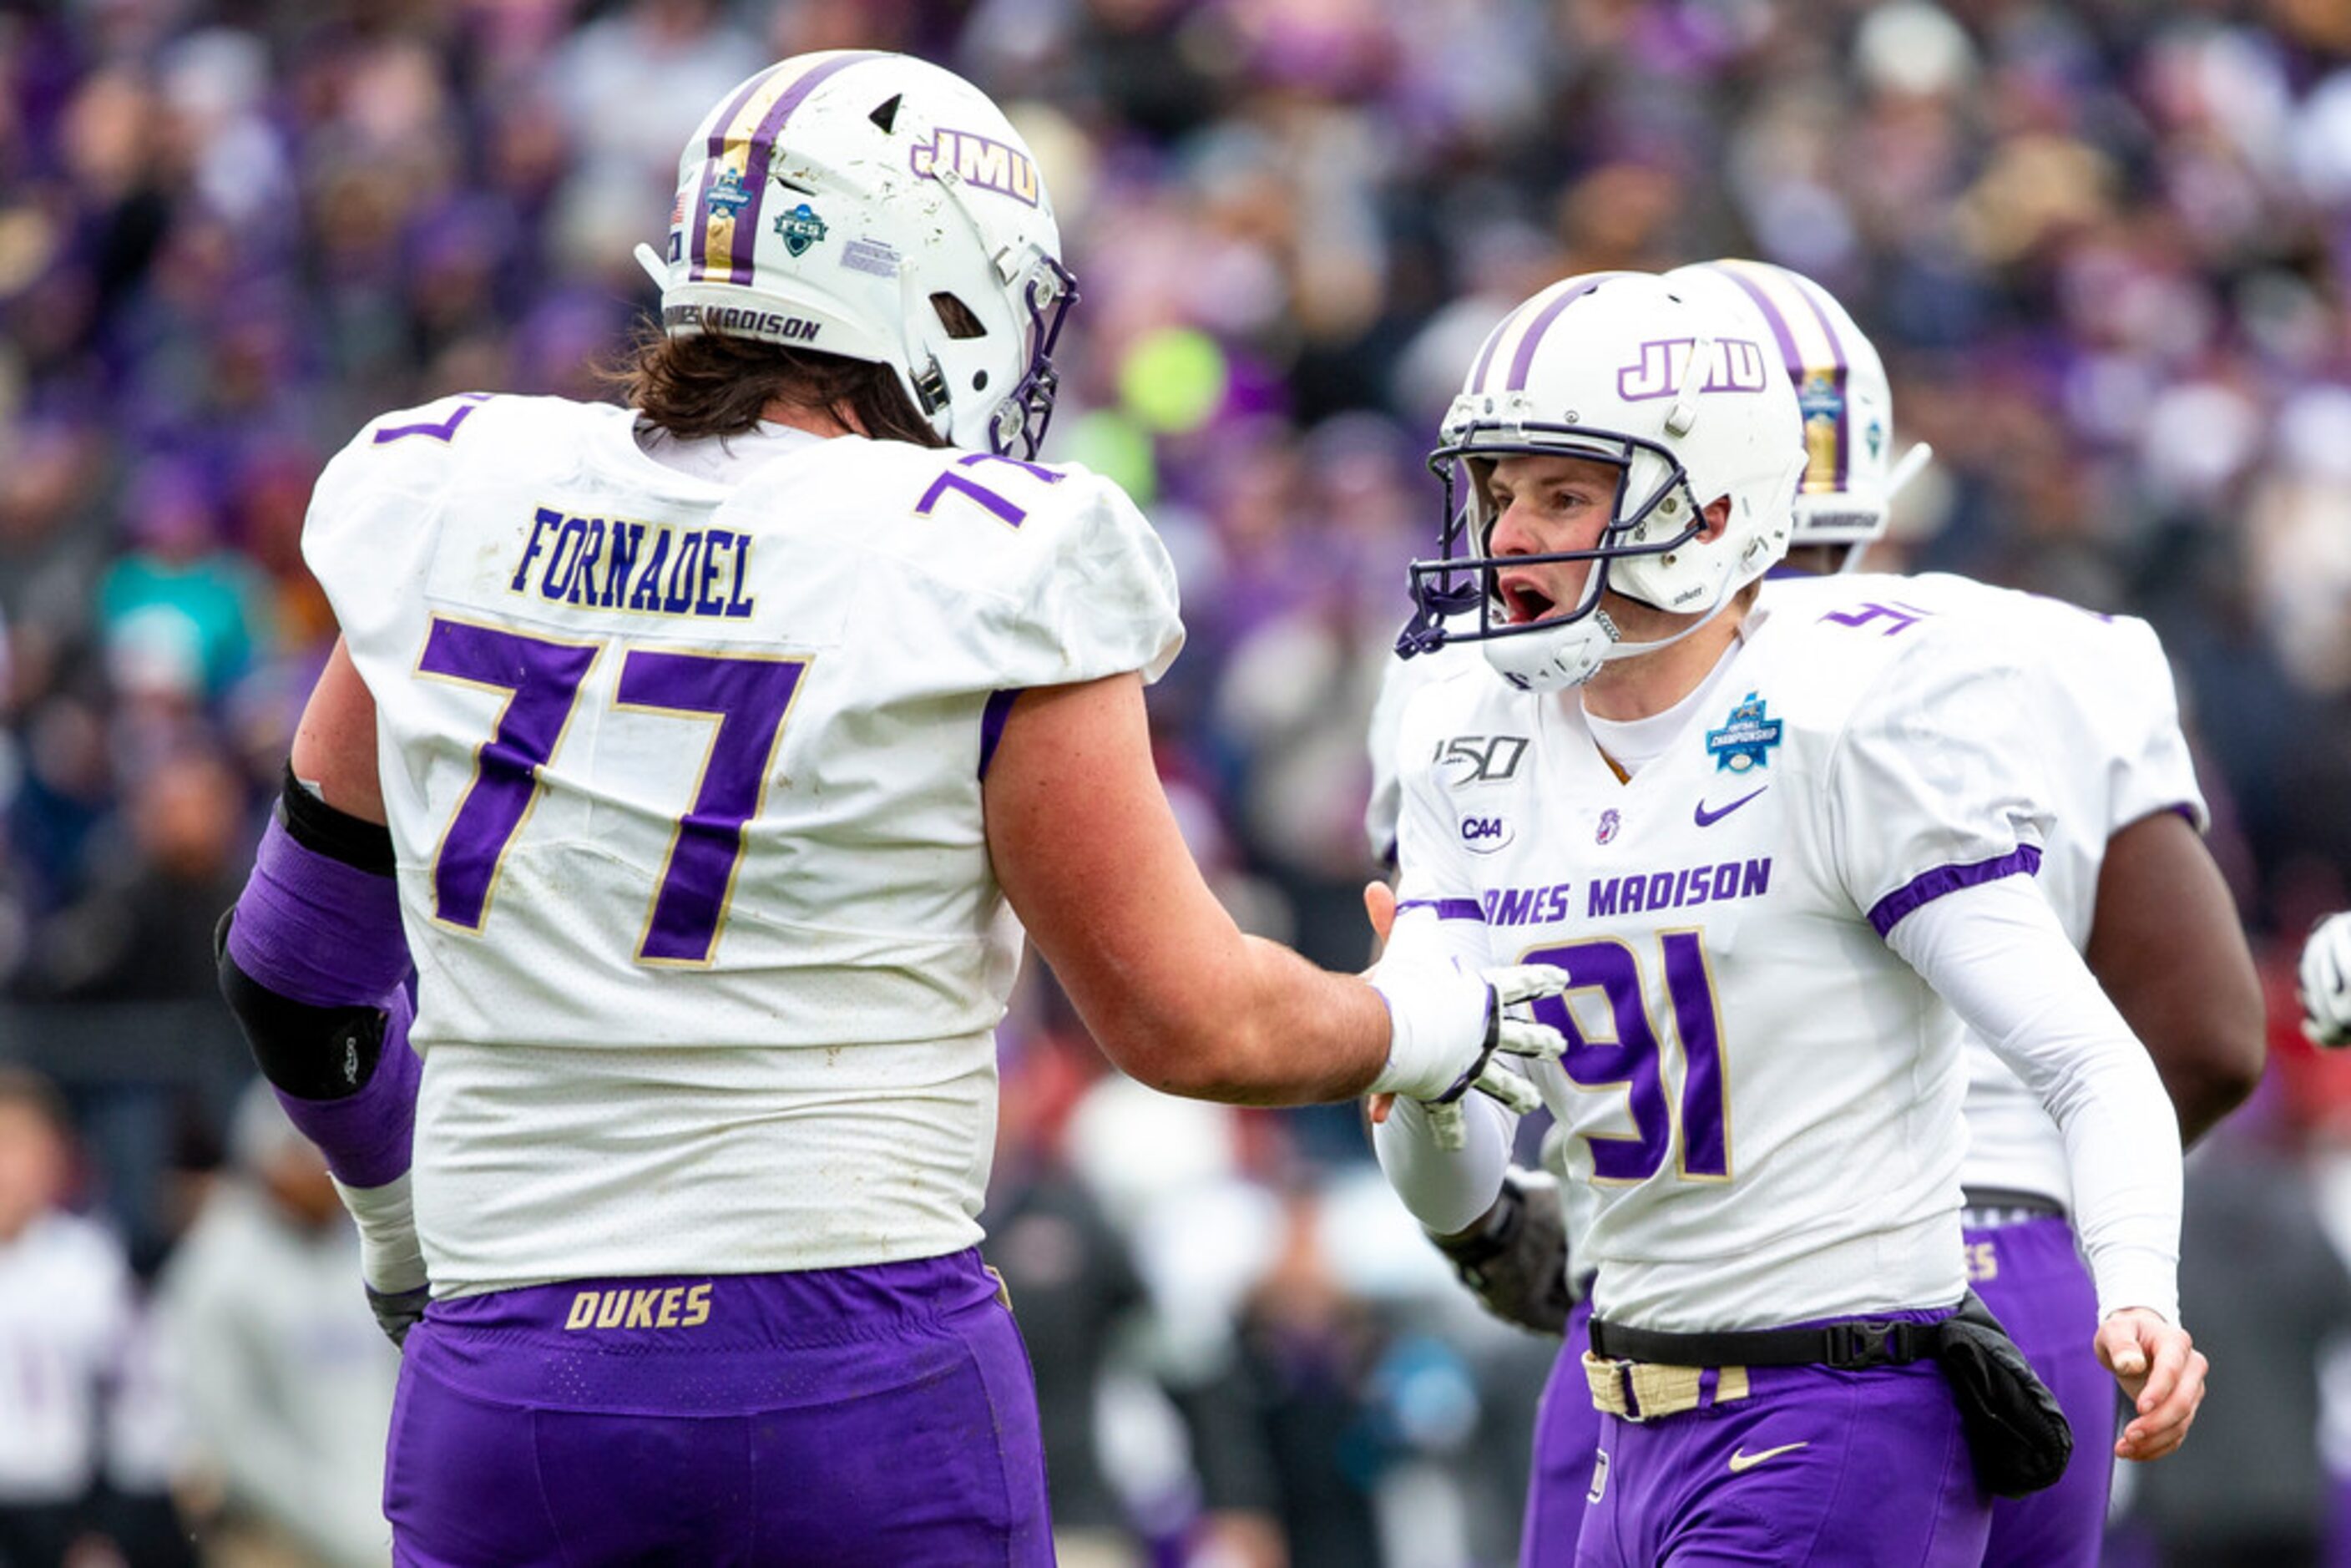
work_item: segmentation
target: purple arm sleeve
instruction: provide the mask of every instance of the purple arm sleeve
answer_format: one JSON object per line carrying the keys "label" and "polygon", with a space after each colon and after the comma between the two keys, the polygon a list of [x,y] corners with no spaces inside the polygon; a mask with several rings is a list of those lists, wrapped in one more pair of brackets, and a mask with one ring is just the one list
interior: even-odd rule
{"label": "purple arm sleeve", "polygon": [[228,935],[228,954],[250,979],[292,1000],[315,1007],[373,1007],[387,1014],[381,1053],[366,1082],[349,1096],[322,1101],[276,1092],[290,1118],[320,1149],[335,1176],[349,1186],[371,1188],[393,1180],[409,1169],[420,1061],[407,1043],[413,1010],[402,983],[410,967],[393,879],[357,869],[301,845],[274,819],[265,835]]}

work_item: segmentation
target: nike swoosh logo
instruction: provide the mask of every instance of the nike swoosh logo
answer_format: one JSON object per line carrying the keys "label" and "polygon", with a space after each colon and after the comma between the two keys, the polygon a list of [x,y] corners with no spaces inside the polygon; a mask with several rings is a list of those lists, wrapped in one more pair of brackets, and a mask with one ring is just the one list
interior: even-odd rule
{"label": "nike swoosh logo", "polygon": [[1694,821],[1699,828],[1708,827],[1755,799],[1770,788],[1769,784],[1716,810],[1709,810],[1702,801],[1697,804],[1694,810]]}
{"label": "nike swoosh logo", "polygon": [[1808,1441],[1800,1441],[1750,1454],[1741,1449],[1734,1451],[1728,1462],[1729,1472],[1739,1474],[1775,1457],[1810,1446]]}

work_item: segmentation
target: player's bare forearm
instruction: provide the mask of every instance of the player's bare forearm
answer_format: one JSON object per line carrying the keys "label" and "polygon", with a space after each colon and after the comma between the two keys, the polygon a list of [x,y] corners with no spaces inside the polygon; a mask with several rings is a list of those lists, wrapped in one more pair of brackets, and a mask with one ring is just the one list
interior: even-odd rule
{"label": "player's bare forearm", "polygon": [[2259,981],[2228,887],[2192,826],[2167,810],[2131,824],[2111,838],[2102,869],[2085,962],[2153,1059],[2179,1119],[2183,1144],[2191,1144],[2252,1092],[2264,1067],[2263,1006]]}
{"label": "player's bare forearm", "polygon": [[987,778],[985,795],[989,848],[1000,885],[1106,1054],[1132,1077],[1170,1092],[1243,1103],[1282,1104],[1348,1098],[1364,1089],[1385,1063],[1390,1022],[1382,998],[1364,982],[1322,970],[1280,946],[1244,935],[1208,887],[1183,840],[1154,769],[1139,680],[1126,677],[1026,693],[1013,705]]}

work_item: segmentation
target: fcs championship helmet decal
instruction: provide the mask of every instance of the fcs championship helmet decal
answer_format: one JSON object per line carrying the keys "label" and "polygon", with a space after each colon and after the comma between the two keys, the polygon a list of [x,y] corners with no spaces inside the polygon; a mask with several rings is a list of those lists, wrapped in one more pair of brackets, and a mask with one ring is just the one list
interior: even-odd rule
{"label": "fcs championship helmet decal", "polygon": [[[1653,274],[1614,271],[1564,278],[1520,305],[1489,337],[1446,419],[1429,465],[1446,483],[1440,556],[1410,568],[1416,613],[1396,644],[1405,657],[1456,641],[1479,641],[1497,671],[1524,689],[1554,690],[1588,681],[1604,662],[1663,645],[1624,643],[1602,600],[1610,591],[1663,611],[1707,619],[1785,554],[1802,452],[1795,392],[1750,316],[1679,290]],[[1488,554],[1495,517],[1484,483],[1495,458],[1520,455],[1575,456],[1609,465],[1618,471],[1612,518],[1593,549],[1503,559]],[[1495,587],[1498,572],[1516,564],[1590,560],[1578,602],[1554,606],[1535,622],[1514,622]],[[1725,497],[1731,506],[1722,532],[1702,540],[1704,507]]]}
{"label": "fcs championship helmet decal", "polygon": [[989,98],[948,70],[901,54],[845,50],[791,57],[757,74],[724,97],[684,147],[665,254],[640,246],[637,257],[660,286],[664,328],[673,335],[721,332],[891,365],[921,413],[949,444],[1005,455],[1034,457],[1058,389],[1050,354],[1077,287],[1064,266],[1050,198],[1027,144]]}

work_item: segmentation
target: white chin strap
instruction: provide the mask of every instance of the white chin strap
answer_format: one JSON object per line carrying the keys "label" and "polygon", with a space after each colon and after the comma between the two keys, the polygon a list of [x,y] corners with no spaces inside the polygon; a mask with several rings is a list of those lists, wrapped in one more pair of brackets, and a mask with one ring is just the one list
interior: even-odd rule
{"label": "white chin strap", "polygon": [[640,242],[632,253],[633,257],[658,288],[665,289],[668,284],[668,267],[660,256],[650,244]]}
{"label": "white chin strap", "polygon": [[1926,468],[1934,455],[1930,444],[1921,442],[1913,444],[1896,464],[1886,483],[1885,493],[1889,501],[1895,497]]}
{"label": "white chin strap", "polygon": [[1666,649],[1691,636],[1711,622],[1736,596],[1739,590],[1735,588],[1724,594],[1716,604],[1691,624],[1667,637],[1653,642],[1636,643],[1615,642],[1603,656],[1604,663],[1635,657]]}

